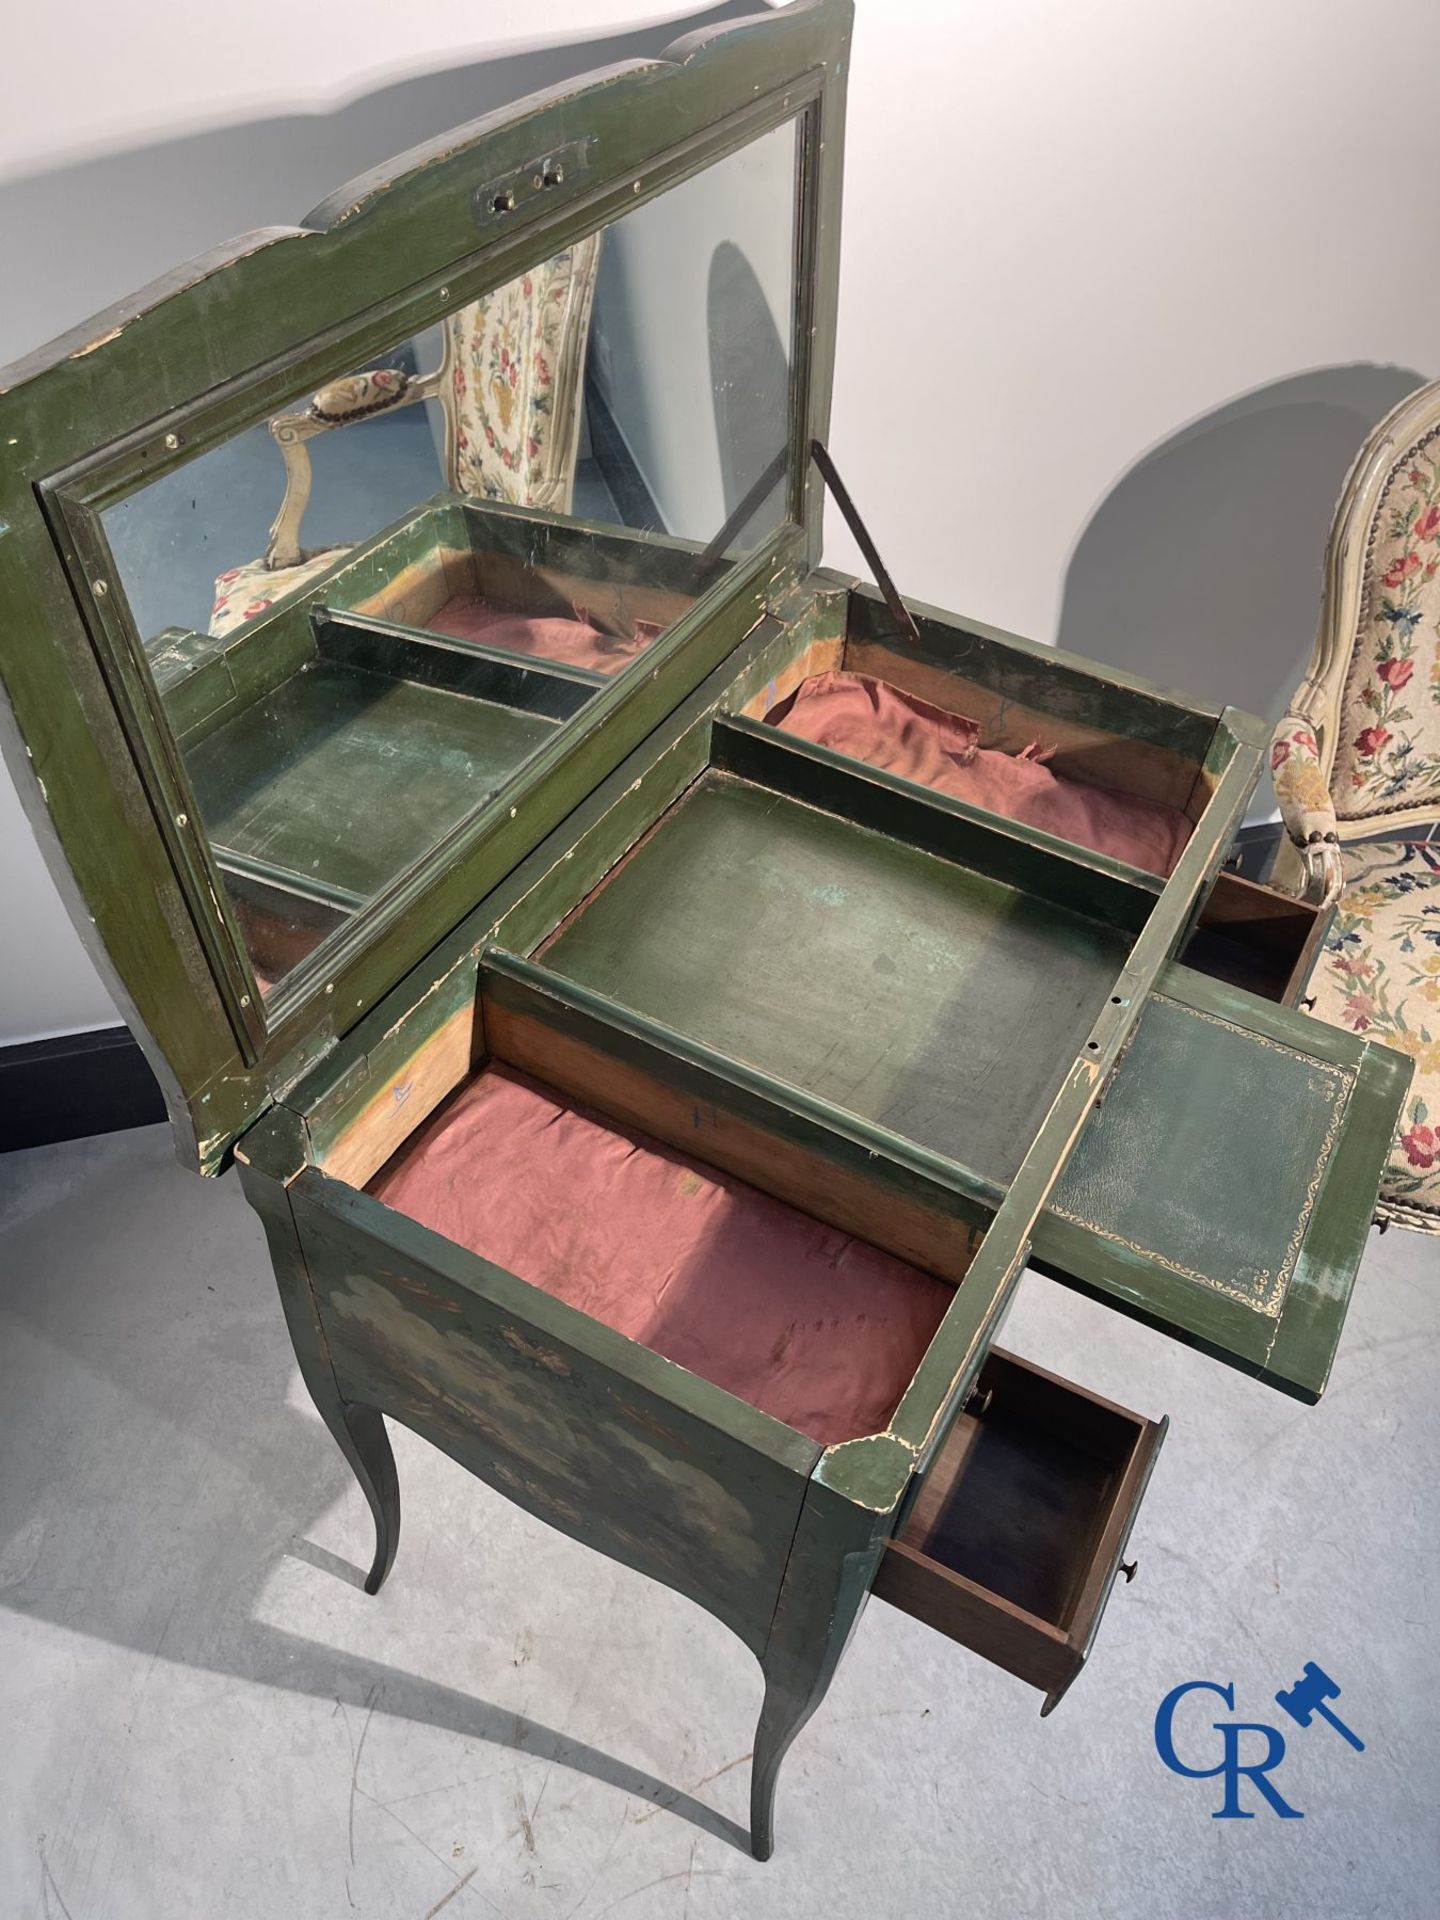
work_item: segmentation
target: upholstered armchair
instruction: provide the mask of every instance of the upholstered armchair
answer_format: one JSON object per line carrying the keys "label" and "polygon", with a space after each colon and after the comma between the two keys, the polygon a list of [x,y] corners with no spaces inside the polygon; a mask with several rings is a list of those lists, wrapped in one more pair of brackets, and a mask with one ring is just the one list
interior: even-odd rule
{"label": "upholstered armchair", "polygon": [[460,310],[444,323],[441,365],[418,377],[399,369],[374,369],[325,386],[302,411],[275,416],[269,427],[284,462],[286,487],[264,556],[218,575],[209,633],[219,638],[333,566],[350,548],[305,549],[300,528],[313,486],[308,441],[361,420],[436,397],[444,411],[444,473],[447,487],[471,497],[568,512],[572,500],[582,408],[581,395],[600,244],[596,233]]}
{"label": "upholstered armchair", "polygon": [[1347,479],[1330,533],[1319,636],[1309,669],[1272,739],[1272,768],[1287,836],[1276,864],[1276,884],[1336,907],[1334,920],[1312,983],[1315,1013],[1336,1025],[1371,1035],[1415,1059],[1415,1078],[1381,1190],[1382,1216],[1420,1230],[1440,1233],[1440,842],[1426,837],[1440,819],[1440,385],[1439,381],[1410,396],[1374,430]]}

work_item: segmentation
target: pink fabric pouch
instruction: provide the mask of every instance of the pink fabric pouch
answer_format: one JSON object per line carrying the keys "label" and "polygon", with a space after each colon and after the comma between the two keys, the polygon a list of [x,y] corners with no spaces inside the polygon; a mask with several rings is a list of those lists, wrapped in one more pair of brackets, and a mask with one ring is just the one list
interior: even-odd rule
{"label": "pink fabric pouch", "polygon": [[528,616],[493,608],[473,597],[458,596],[447,602],[426,624],[430,631],[470,640],[509,651],[586,668],[608,674],[618,672],[652,643],[661,629],[653,623],[637,620],[630,636],[621,637],[604,633],[590,622],[583,609],[577,609],[574,619],[556,615]]}
{"label": "pink fabric pouch", "polygon": [[625,1131],[510,1068],[491,1065],[456,1091],[369,1184],[378,1199],[826,1445],[884,1429],[954,1294],[945,1284],[720,1172],[695,1163],[642,1133]]}
{"label": "pink fabric pouch", "polygon": [[806,680],[771,719],[781,729],[897,775],[1162,876],[1168,876],[1190,836],[1192,823],[1177,809],[1111,789],[1086,784],[1054,774],[1030,748],[1015,756],[979,746],[979,725],[868,675],[831,671]]}

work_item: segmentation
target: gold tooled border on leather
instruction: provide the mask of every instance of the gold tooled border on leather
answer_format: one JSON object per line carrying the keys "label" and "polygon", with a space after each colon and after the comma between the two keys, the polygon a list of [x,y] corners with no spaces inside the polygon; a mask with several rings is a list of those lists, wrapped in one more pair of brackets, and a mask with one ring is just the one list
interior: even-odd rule
{"label": "gold tooled border on leather", "polygon": [[1248,1291],[1228,1280],[1188,1267],[1052,1201],[1050,1209],[1054,1214],[1183,1278],[1234,1299],[1269,1318],[1279,1319],[1300,1250],[1356,1078],[1355,1072],[1319,1059],[1226,1019],[1160,993],[1153,993],[1150,1000],[1240,1036],[1250,1042],[1305,1063],[1311,1072],[1334,1081],[1329,1118],[1307,1186],[1304,1204],[1278,1270],[1255,1269],[1256,1291]]}

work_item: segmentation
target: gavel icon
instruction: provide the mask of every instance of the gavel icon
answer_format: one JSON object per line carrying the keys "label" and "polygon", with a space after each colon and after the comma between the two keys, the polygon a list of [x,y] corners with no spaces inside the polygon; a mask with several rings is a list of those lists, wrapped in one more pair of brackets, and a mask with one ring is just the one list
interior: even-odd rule
{"label": "gavel icon", "polygon": [[1302,1676],[1293,1687],[1277,1692],[1275,1698],[1277,1705],[1303,1728],[1309,1728],[1317,1712],[1358,1752],[1364,1752],[1364,1744],[1353,1732],[1325,1703],[1339,1697],[1341,1689],[1326,1672],[1312,1661],[1306,1663]]}

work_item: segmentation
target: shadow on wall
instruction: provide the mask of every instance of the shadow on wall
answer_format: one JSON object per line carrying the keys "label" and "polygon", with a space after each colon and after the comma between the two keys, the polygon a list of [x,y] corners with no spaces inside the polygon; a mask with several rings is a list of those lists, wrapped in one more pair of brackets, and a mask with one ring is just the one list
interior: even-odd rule
{"label": "shadow on wall", "polygon": [[436,135],[584,72],[615,63],[656,56],[677,39],[714,24],[755,13],[755,0],[729,0],[704,12],[627,33],[544,47],[411,78],[371,91],[331,112],[278,115],[101,156],[0,185],[0,221],[10,266],[0,318],[0,367],[205,249],[257,227],[295,223],[349,179]]}
{"label": "shadow on wall", "polygon": [[[1277,720],[1301,675],[1316,632],[1325,542],[1344,476],[1372,427],[1426,377],[1404,368],[1351,365],[1299,374],[1229,403],[1172,437],[1125,474],[1091,516],[1069,560],[1057,641],[1061,647],[1138,674],[1214,705],[1231,704]],[[1251,818],[1266,818],[1275,810],[1267,776],[1251,808]]]}

